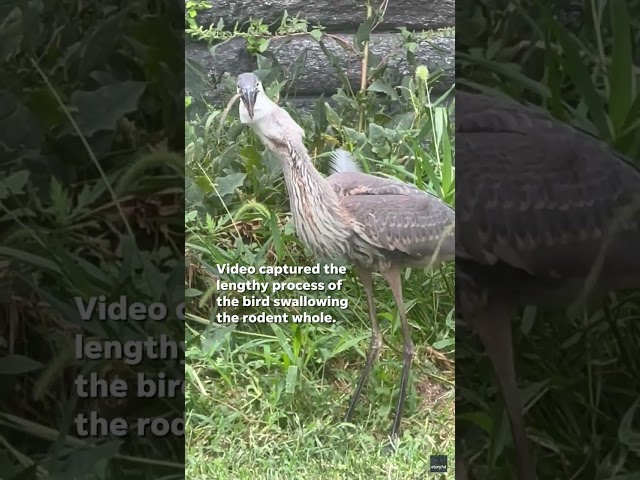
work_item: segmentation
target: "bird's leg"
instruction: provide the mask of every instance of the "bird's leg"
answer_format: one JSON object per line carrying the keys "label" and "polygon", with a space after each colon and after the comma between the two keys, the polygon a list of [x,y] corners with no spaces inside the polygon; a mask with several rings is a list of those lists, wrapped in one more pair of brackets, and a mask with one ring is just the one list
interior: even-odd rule
{"label": "bird's leg", "polygon": [[462,456],[461,452],[459,450],[456,446],[455,461],[455,480],[468,480],[470,479],[465,461]]}
{"label": "bird's leg", "polygon": [[372,333],[370,347],[364,368],[361,374],[354,392],[344,421],[349,423],[355,410],[355,406],[360,395],[363,387],[367,380],[373,364],[378,355],[383,342],[377,318],[376,308],[373,297],[373,286],[372,275],[370,271],[360,267],[356,267],[356,271],[364,288],[367,301]]}
{"label": "bird's leg", "polygon": [[520,396],[517,387],[513,355],[511,326],[512,310],[505,305],[492,305],[472,317],[474,328],[480,337],[496,374],[504,400],[509,419],[515,447],[519,480],[536,480],[534,464],[525,430]]}
{"label": "bird's leg", "polygon": [[401,278],[401,270],[396,267],[391,267],[385,274],[386,279],[392,291],[398,310],[401,323],[404,347],[403,352],[403,366],[400,385],[399,397],[397,403],[393,424],[390,433],[391,442],[394,443],[399,433],[409,375],[413,358],[414,348],[411,336],[410,328],[406,318],[406,312],[403,300]]}

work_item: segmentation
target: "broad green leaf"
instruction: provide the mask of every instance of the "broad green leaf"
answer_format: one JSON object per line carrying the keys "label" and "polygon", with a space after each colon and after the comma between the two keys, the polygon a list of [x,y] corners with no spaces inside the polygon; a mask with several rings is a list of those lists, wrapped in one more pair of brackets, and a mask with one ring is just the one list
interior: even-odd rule
{"label": "broad green leaf", "polygon": [[368,139],[370,144],[376,149],[382,149],[387,146],[387,142],[388,144],[386,133],[384,128],[374,123],[370,123],[369,128]]}
{"label": "broad green leaf", "polygon": [[397,100],[398,96],[394,89],[389,85],[381,80],[376,80],[366,89],[369,91],[383,93],[389,96],[393,100]]}
{"label": "broad green leaf", "polygon": [[402,132],[411,129],[416,118],[416,113],[413,111],[408,111],[410,112],[400,113],[392,117],[392,118],[386,125],[386,130],[396,130]]}
{"label": "broad green leaf", "polygon": [[223,177],[217,177],[216,182],[218,195],[221,197],[235,193],[235,190],[242,186],[246,177],[246,173],[239,172],[227,175]]}
{"label": "broad green leaf", "polygon": [[80,58],[79,74],[82,78],[91,72],[104,67],[104,60],[114,49],[123,34],[122,29],[123,20],[126,16],[128,12],[124,9],[116,14],[108,17],[97,25],[83,42],[82,49],[78,51]]}
{"label": "broad green leaf", "polygon": [[367,137],[364,133],[348,127],[343,127],[343,131],[345,135],[347,141],[353,145],[357,148],[362,147],[367,141]]}
{"label": "broad green leaf", "polygon": [[320,98],[314,103],[314,107],[312,113],[312,117],[317,131],[321,132],[325,132],[328,126],[327,112],[325,106],[324,98]]}
{"label": "broad green leaf", "polygon": [[322,39],[323,33],[321,30],[317,29],[313,29],[310,33],[310,36],[314,39],[319,42]]}
{"label": "broad green leaf", "polygon": [[342,119],[328,103],[323,102],[326,118],[329,124],[334,127],[340,127],[342,124]]}
{"label": "broad green leaf", "polygon": [[431,347],[437,350],[443,350],[447,348],[448,347],[455,345],[455,338],[445,338],[434,342]]}
{"label": "broad green leaf", "polygon": [[357,30],[356,34],[354,38],[354,44],[357,50],[361,52],[364,50],[364,44],[370,41],[370,36],[374,23],[375,19],[372,15],[364,21],[364,22],[360,24]]}
{"label": "broad green leaf", "polygon": [[19,375],[31,372],[39,369],[43,367],[43,364],[26,356],[18,355],[8,355],[0,358],[0,375]]}
{"label": "broad green leaf", "polygon": [[34,150],[39,149],[42,142],[42,129],[39,120],[11,91],[0,90],[0,144],[3,150]]}
{"label": "broad green leaf", "polygon": [[21,170],[13,173],[5,178],[0,178],[0,200],[4,199],[10,196],[10,194],[16,195],[22,193],[23,193],[23,189],[27,182],[29,178],[29,171],[25,170]]}
{"label": "broad green leaf", "polygon": [[258,44],[258,50],[261,54],[262,53],[266,52],[269,47],[270,43],[270,39],[261,39]]}
{"label": "broad green leaf", "polygon": [[[76,112],[74,118],[80,132],[85,136],[89,137],[100,131],[114,131],[118,121],[127,114],[137,110],[138,102],[146,87],[146,82],[128,81],[118,83],[108,85],[92,91],[77,91],[72,94],[70,104]],[[76,129],[69,124],[63,133],[77,135]]]}

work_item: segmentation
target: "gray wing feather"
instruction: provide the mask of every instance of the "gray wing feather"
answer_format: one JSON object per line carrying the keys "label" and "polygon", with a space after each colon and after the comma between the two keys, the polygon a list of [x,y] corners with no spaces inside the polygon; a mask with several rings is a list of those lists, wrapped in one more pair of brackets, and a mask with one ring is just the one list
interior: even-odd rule
{"label": "gray wing feather", "polygon": [[384,178],[362,173],[352,154],[343,149],[337,149],[331,153],[330,164],[330,175],[326,179],[339,196],[356,195],[423,195],[426,193],[412,185],[396,179]]}
{"label": "gray wing feather", "polygon": [[379,177],[359,172],[339,172],[330,176],[326,179],[339,196],[358,195],[426,195],[427,193],[410,184],[405,183],[399,180]]}
{"label": "gray wing feather", "polygon": [[[421,195],[354,195],[341,198],[340,203],[352,218],[354,232],[368,243],[382,249],[392,252],[397,251],[413,257],[429,257],[439,248],[442,255],[449,258],[453,254],[455,218],[453,210],[438,199],[423,192]],[[445,236],[441,245],[439,239]]]}
{"label": "gray wing feather", "polygon": [[347,160],[353,158],[337,150],[331,169],[340,170],[327,177],[327,181],[338,195],[341,205],[345,210],[353,223],[354,233],[370,245],[385,251],[404,254],[417,260],[421,259],[430,260],[435,251],[439,250],[439,257],[445,259],[453,259],[455,244],[454,239],[455,217],[454,210],[437,197],[421,190],[415,186],[396,179],[379,177],[355,171]]}
{"label": "gray wing feather", "polygon": [[[557,278],[580,276],[587,274],[600,250],[603,239],[620,210],[635,201],[640,190],[640,173],[606,145],[553,119],[539,111],[481,96],[468,96],[457,106],[456,149],[458,184],[466,192],[458,198],[458,237],[456,241],[456,255],[487,265],[503,262],[538,277]],[[640,268],[636,254],[633,262],[628,255],[640,241],[640,215],[636,214],[622,225],[622,230],[611,245],[606,268],[613,274]]]}

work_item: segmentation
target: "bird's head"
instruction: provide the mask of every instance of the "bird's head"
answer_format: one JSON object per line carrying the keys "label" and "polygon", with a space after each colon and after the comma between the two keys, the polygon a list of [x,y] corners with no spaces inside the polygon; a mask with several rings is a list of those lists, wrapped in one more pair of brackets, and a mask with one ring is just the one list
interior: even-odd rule
{"label": "bird's head", "polygon": [[253,73],[243,73],[238,76],[237,81],[237,91],[242,101],[239,108],[240,115],[240,119],[243,124],[250,124],[255,123],[271,113],[271,107],[272,103],[265,94],[262,84],[258,77]]}
{"label": "bird's head", "polygon": [[241,97],[241,102],[239,108],[239,114],[241,123],[249,125],[252,129],[262,137],[268,137],[301,141],[305,136],[304,131],[291,117],[287,111],[280,107],[267,96],[259,79],[254,73],[243,73],[237,77],[237,95],[233,98]]}

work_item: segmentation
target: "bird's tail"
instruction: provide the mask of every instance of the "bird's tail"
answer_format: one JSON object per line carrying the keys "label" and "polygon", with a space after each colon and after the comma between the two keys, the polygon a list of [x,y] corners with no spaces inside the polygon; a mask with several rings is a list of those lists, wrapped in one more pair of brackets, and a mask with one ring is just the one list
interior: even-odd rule
{"label": "bird's tail", "polygon": [[330,174],[336,173],[347,172],[361,172],[361,169],[355,160],[351,153],[343,149],[337,149],[332,152],[330,162]]}

